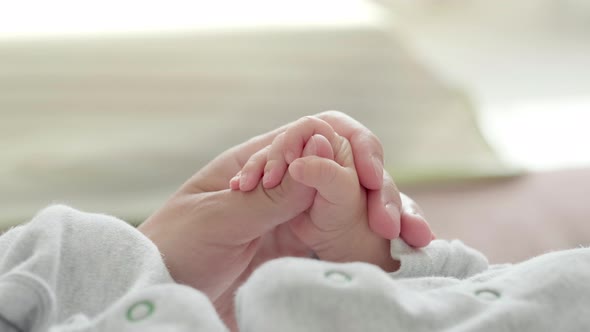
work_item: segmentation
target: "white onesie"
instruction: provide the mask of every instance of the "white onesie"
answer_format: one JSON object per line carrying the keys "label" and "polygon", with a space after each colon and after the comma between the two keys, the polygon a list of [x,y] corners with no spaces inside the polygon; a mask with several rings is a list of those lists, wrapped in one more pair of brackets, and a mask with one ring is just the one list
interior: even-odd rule
{"label": "white onesie", "polygon": [[[516,331],[590,331],[590,249],[583,248],[546,254],[515,265],[489,266],[484,256],[458,242],[437,240],[424,249],[414,249],[397,240],[392,242],[392,256],[402,262],[399,272],[388,274],[373,265],[361,263],[337,264],[308,259],[286,258],[272,261],[260,267],[238,292],[236,299],[236,316],[240,331],[262,332],[269,331]],[[198,291],[173,282],[156,247],[136,229],[113,217],[80,212],[64,206],[53,206],[42,211],[29,223],[13,229],[0,236],[0,331],[227,331],[207,297]]]}

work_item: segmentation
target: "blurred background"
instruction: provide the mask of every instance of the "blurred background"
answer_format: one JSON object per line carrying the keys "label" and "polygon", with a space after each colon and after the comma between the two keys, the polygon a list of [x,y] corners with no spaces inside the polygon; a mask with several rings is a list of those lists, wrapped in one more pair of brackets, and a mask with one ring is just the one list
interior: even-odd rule
{"label": "blurred background", "polygon": [[488,255],[492,262],[513,262],[551,250],[563,249],[590,244],[590,205],[586,203],[590,184],[590,129],[590,3],[583,0],[488,1],[480,0],[370,0],[141,1],[114,1],[88,2],[61,0],[43,3],[24,1],[0,4],[0,230],[30,219],[36,211],[51,203],[65,203],[84,210],[112,214],[134,223],[141,222],[192,174],[225,149],[305,115],[333,109],[346,112],[366,125],[383,141],[387,168],[401,188],[420,203],[439,238],[459,238]]}

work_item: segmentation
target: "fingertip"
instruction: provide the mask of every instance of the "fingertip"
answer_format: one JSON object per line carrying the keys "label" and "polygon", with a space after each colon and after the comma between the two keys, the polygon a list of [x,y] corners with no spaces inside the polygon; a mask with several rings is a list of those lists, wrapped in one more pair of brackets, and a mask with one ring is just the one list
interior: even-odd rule
{"label": "fingertip", "polygon": [[402,215],[401,236],[407,244],[413,247],[419,248],[427,246],[433,239],[433,234],[430,229],[430,227],[426,220],[421,216],[417,214],[412,213],[408,211],[404,211]]}
{"label": "fingertip", "polygon": [[229,188],[232,190],[239,190],[239,175],[237,175],[230,179],[229,184]]}
{"label": "fingertip", "polygon": [[302,154],[303,157],[317,154],[317,147],[316,140],[317,142],[316,136],[318,135],[314,135],[307,141],[303,149]]}
{"label": "fingertip", "polygon": [[391,240],[400,236],[400,212],[398,207],[391,203],[384,205],[382,200],[380,191],[368,191],[368,207],[369,227],[374,233],[386,239]]}
{"label": "fingertip", "polygon": [[253,177],[250,173],[245,172],[243,173],[242,173],[239,179],[239,189],[242,191],[249,191],[253,190],[256,186],[256,182],[254,184]]}
{"label": "fingertip", "polygon": [[316,156],[330,159],[334,160],[334,152],[331,144],[326,137],[320,134],[314,134],[306,143],[302,153],[302,157],[314,155]]}

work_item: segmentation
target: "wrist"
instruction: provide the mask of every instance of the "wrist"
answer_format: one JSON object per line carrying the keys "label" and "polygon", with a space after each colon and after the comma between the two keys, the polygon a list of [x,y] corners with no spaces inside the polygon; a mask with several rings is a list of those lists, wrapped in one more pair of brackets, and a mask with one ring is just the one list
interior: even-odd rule
{"label": "wrist", "polygon": [[390,252],[391,242],[390,240],[380,238],[376,245],[369,261],[367,262],[378,266],[386,272],[390,273],[395,272],[400,269],[400,262],[392,257]]}
{"label": "wrist", "polygon": [[386,272],[390,273],[398,270],[401,266],[400,262],[391,256],[391,241],[377,236],[371,233],[369,238],[362,239],[356,238],[331,244],[316,248],[312,248],[314,252],[313,257],[325,261],[344,263],[349,262],[362,262],[376,265]]}

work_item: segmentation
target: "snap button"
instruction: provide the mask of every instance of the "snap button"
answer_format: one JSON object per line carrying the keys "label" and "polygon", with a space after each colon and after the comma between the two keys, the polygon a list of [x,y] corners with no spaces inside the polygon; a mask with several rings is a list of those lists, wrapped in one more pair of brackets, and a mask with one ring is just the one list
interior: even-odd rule
{"label": "snap button", "polygon": [[483,289],[481,290],[477,290],[475,293],[477,296],[484,300],[488,300],[490,301],[495,300],[501,297],[501,294],[498,292],[494,290],[488,289]]}
{"label": "snap button", "polygon": [[325,277],[333,281],[341,283],[348,282],[352,281],[352,277],[348,274],[344,273],[345,272],[330,270],[332,271],[328,271],[325,273]]}
{"label": "snap button", "polygon": [[148,317],[154,312],[155,306],[152,302],[148,300],[144,300],[134,304],[128,309],[126,314],[127,320],[132,322],[139,321]]}

